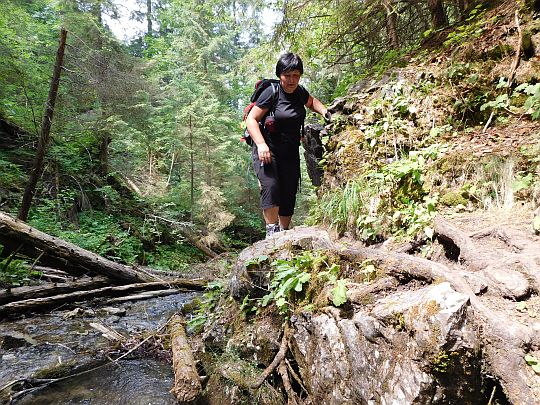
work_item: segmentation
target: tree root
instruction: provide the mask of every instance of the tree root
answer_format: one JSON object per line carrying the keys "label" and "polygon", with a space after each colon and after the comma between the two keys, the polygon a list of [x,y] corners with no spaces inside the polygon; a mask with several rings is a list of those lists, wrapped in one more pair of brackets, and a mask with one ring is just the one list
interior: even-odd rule
{"label": "tree root", "polygon": [[253,384],[249,388],[256,389],[260,388],[266,379],[278,366],[284,359],[287,351],[290,337],[290,330],[288,324],[285,328],[279,350],[271,364],[267,367]]}
{"label": "tree root", "polygon": [[540,339],[532,329],[520,323],[503,313],[494,311],[489,308],[476,297],[470,286],[459,272],[453,271],[447,266],[421,258],[399,253],[394,254],[369,248],[340,251],[340,255],[351,261],[361,262],[368,259],[375,263],[376,267],[383,269],[387,275],[392,276],[401,281],[418,280],[430,283],[444,281],[448,281],[454,290],[468,296],[473,310],[479,324],[483,329],[482,337],[485,343],[485,355],[494,374],[502,381],[508,397],[512,400],[527,398],[535,398],[530,386],[530,379],[523,359],[525,354],[532,348],[540,348]]}

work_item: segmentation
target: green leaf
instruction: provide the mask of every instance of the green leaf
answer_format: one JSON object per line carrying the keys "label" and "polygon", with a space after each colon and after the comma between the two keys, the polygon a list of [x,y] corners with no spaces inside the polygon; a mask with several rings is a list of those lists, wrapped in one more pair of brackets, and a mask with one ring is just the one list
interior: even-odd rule
{"label": "green leaf", "polygon": [[266,307],[273,298],[275,296],[271,293],[266,295],[261,299],[261,306]]}
{"label": "green leaf", "polygon": [[346,280],[338,280],[334,288],[331,290],[332,294],[332,301],[335,306],[338,307],[342,305],[347,301],[346,294],[347,290],[346,285]]}
{"label": "green leaf", "polygon": [[286,305],[287,303],[286,299],[283,297],[280,298],[276,300],[276,305],[280,308]]}
{"label": "green leaf", "polygon": [[531,366],[534,365],[538,365],[538,359],[534,356],[528,355],[527,353],[524,358],[527,364]]}

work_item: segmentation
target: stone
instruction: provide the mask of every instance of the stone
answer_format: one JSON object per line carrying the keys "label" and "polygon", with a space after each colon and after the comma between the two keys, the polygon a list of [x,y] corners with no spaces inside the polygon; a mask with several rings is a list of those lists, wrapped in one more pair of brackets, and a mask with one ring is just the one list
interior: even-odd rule
{"label": "stone", "polygon": [[[419,290],[394,293],[377,301],[371,311],[358,308],[351,318],[341,318],[339,309],[329,307],[320,314],[300,313],[291,318],[294,331],[292,346],[304,382],[314,401],[330,405],[367,403],[380,404],[430,403],[441,398],[452,401],[467,398],[468,392],[473,397],[479,395],[481,387],[474,385],[475,377],[480,373],[479,366],[470,368],[470,373],[461,377],[454,376],[453,369],[461,370],[474,354],[478,343],[473,325],[467,321],[470,304],[468,297],[453,290],[448,282],[423,288]],[[435,376],[437,367],[441,374],[448,373],[454,382],[444,387]]]}
{"label": "stone", "polygon": [[[229,285],[230,294],[237,300],[241,301],[248,294],[253,298],[259,298],[267,294],[268,287],[271,277],[271,269],[270,264],[273,258],[281,258],[286,259],[291,250],[295,249],[304,250],[312,250],[331,249],[333,245],[327,232],[319,228],[302,226],[294,228],[294,232],[281,232],[277,233],[271,238],[259,241],[241,252],[233,268]],[[281,249],[281,253],[277,253]]]}

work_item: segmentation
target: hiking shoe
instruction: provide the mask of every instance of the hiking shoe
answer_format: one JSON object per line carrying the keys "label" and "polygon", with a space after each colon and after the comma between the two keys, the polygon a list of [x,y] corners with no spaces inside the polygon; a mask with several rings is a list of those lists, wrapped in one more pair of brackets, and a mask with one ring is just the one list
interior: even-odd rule
{"label": "hiking shoe", "polygon": [[274,224],[267,224],[266,227],[266,239],[267,239],[273,235],[275,233],[276,233],[280,231],[280,227],[278,223]]}

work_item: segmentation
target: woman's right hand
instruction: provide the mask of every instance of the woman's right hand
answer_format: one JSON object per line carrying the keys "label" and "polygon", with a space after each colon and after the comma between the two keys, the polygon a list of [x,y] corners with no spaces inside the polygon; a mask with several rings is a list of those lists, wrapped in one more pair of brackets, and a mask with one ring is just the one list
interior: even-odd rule
{"label": "woman's right hand", "polygon": [[271,161],[271,153],[268,145],[264,142],[260,144],[257,144],[258,156],[262,164],[269,164]]}

